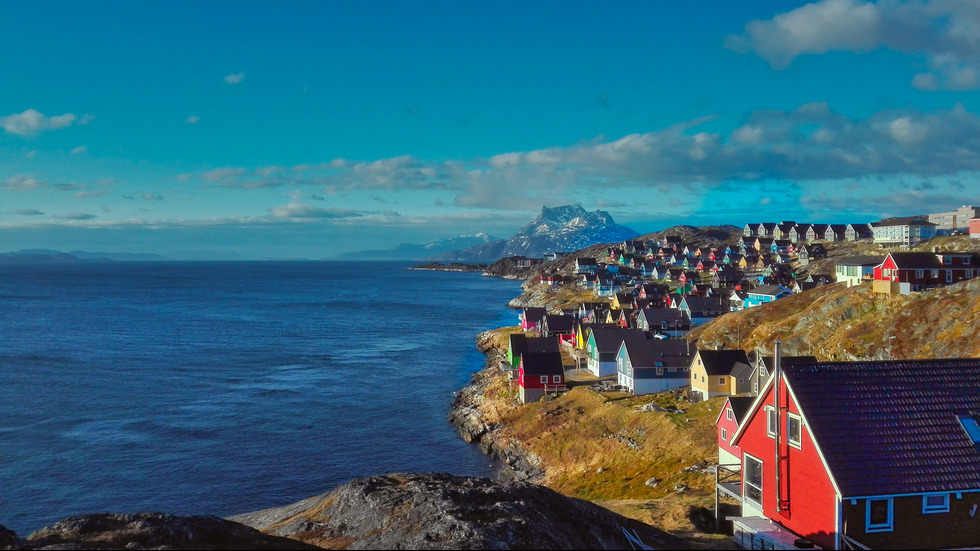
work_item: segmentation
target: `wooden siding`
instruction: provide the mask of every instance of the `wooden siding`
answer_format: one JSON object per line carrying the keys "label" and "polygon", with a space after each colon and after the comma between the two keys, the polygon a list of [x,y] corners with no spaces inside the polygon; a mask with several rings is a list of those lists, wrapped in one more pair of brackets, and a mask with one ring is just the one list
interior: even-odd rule
{"label": "wooden siding", "polygon": [[[787,444],[786,437],[786,412],[799,414],[795,403],[791,403],[785,384],[781,384],[780,406],[784,409],[780,450],[783,457],[780,464],[782,493],[785,509],[776,513],[775,468],[775,440],[767,435],[766,405],[772,406],[774,395],[770,385],[761,404],[751,417],[745,420],[746,426],[737,443],[743,454],[748,454],[763,461],[763,512],[765,516],[824,548],[833,548],[836,540],[837,508],[837,496],[829,475],[825,469],[805,424],[801,428],[802,436],[800,450]],[[745,476],[743,459],[743,482]]]}
{"label": "wooden siding", "polygon": [[843,499],[844,533],[855,540],[874,549],[924,549],[976,547],[980,545],[980,521],[975,515],[971,517],[970,511],[974,505],[980,503],[980,493],[963,493],[959,499],[956,493],[952,493],[949,498],[950,512],[923,514],[922,509],[922,495],[893,497],[893,527],[891,531],[866,533],[867,499],[858,499],[854,505],[850,499]]}

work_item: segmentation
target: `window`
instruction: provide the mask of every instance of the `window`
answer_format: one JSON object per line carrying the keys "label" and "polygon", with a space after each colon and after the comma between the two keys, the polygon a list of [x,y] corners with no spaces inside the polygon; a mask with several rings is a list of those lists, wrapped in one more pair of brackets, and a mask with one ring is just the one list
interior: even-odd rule
{"label": "window", "polygon": [[747,454],[743,454],[744,461],[743,494],[744,498],[756,504],[761,508],[762,504],[763,462]]}
{"label": "window", "polygon": [[942,513],[950,512],[950,507],[949,494],[932,494],[923,496],[922,514]]}
{"label": "window", "polygon": [[931,272],[931,277],[935,279],[938,279],[939,277],[939,270],[937,269],[932,269]]}
{"label": "window", "polygon": [[866,506],[866,533],[893,531],[893,503],[892,498],[880,498],[878,499],[868,499]]}
{"label": "window", "polygon": [[924,274],[924,270],[920,269],[918,269],[917,268],[915,277],[919,279],[923,278]]}
{"label": "window", "polygon": [[656,371],[656,375],[661,376],[664,374],[664,369],[662,368],[657,368]]}
{"label": "window", "polygon": [[561,376],[557,375],[554,375],[552,378],[552,382],[555,383],[560,383],[561,381]]}
{"label": "window", "polygon": [[943,260],[943,263],[946,265],[951,265],[952,263],[952,257],[950,256],[945,256]]}
{"label": "window", "polygon": [[968,416],[959,416],[958,418],[967,434],[974,444],[980,443],[980,427],[975,418]]}
{"label": "window", "polygon": [[776,418],[775,411],[773,406],[765,406],[766,418],[766,425],[767,435],[771,437],[775,437]]}
{"label": "window", "polygon": [[548,382],[548,376],[544,375],[545,376],[540,376],[540,382],[543,384],[547,384]]}
{"label": "window", "polygon": [[723,428],[721,430],[721,438],[723,441],[727,441],[728,440],[727,429]]}
{"label": "window", "polygon": [[734,420],[734,415],[732,409],[729,407],[726,411],[726,418],[729,422]]}
{"label": "window", "polygon": [[718,383],[720,385],[724,385],[725,383],[725,379],[724,377],[720,377]]}
{"label": "window", "polygon": [[802,421],[800,416],[788,412],[787,417],[787,438],[790,445],[801,449],[802,437]]}

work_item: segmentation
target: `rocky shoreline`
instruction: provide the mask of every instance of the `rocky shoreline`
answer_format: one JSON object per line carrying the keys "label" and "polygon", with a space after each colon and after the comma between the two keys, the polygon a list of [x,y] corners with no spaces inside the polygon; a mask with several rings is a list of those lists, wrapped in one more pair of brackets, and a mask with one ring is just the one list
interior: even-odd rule
{"label": "rocky shoreline", "polygon": [[413,270],[438,271],[455,272],[482,272],[486,270],[488,266],[487,264],[469,264],[456,262],[447,264],[438,262],[431,262],[414,266],[408,269]]}
{"label": "rocky shoreline", "polygon": [[487,356],[484,368],[473,375],[469,384],[456,393],[448,418],[464,441],[478,445],[483,453],[499,461],[504,467],[495,474],[503,481],[521,481],[538,482],[545,476],[541,458],[527,449],[517,440],[501,436],[502,425],[487,420],[480,407],[485,401],[485,390],[492,379],[506,363],[506,354],[494,345],[488,333],[481,333],[477,339],[477,348]]}

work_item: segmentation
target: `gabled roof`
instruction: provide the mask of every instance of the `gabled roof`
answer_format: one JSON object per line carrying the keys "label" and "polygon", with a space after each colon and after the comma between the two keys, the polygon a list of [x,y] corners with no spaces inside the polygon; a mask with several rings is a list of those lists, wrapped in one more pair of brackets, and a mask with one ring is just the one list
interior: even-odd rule
{"label": "gabled roof", "polygon": [[843,498],[852,497],[980,489],[980,447],[969,438],[957,416],[980,416],[980,358],[965,359],[811,363],[790,363],[782,370],[811,435],[819,447]]}
{"label": "gabled roof", "polygon": [[521,355],[521,363],[523,366],[525,376],[554,375],[564,375],[564,369],[560,352],[528,352]]}
{"label": "gabled roof", "polygon": [[636,369],[663,367],[688,367],[697,348],[693,345],[689,345],[684,339],[670,339],[666,340],[652,339],[649,334],[640,333],[631,335],[624,338],[620,351],[625,347],[631,366]]}
{"label": "gabled roof", "polygon": [[683,298],[682,302],[686,304],[688,308],[692,313],[715,312],[727,312],[729,308],[727,299],[719,296],[707,296],[705,297],[692,295],[688,295]]}
{"label": "gabled roof", "polygon": [[573,329],[573,317],[564,315],[546,315],[544,318],[544,326],[547,328],[548,332],[563,333],[570,333]]}
{"label": "gabled roof", "polygon": [[524,319],[530,322],[540,322],[544,317],[547,313],[546,308],[538,307],[527,307],[523,309],[523,315]]}
{"label": "gabled roof", "polygon": [[835,265],[850,266],[876,266],[880,264],[884,261],[884,257],[876,256],[863,255],[861,256],[849,256],[840,258],[835,261]]}
{"label": "gabled roof", "polygon": [[896,252],[888,254],[899,269],[933,269],[945,267],[938,257],[934,253],[912,252]]}
{"label": "gabled roof", "polygon": [[[756,398],[755,396],[728,396],[727,401],[731,406],[735,419],[736,425],[740,425],[745,418],[746,413],[750,410],[752,405]],[[720,420],[725,411],[725,407],[723,406],[715,421],[716,426]]]}
{"label": "gabled roof", "polygon": [[638,316],[642,316],[650,326],[662,326],[665,322],[669,326],[676,324],[679,326],[688,325],[690,322],[686,312],[675,308],[647,308],[639,311]]}
{"label": "gabled roof", "polygon": [[791,290],[785,287],[776,285],[761,285],[749,291],[749,294],[772,296],[777,296],[781,294],[792,294]]}
{"label": "gabled roof", "polygon": [[632,333],[642,335],[644,332],[638,329],[630,329],[620,328],[612,329],[595,327],[592,331],[590,339],[595,340],[596,348],[600,353],[617,353],[624,339]]}
{"label": "gabled roof", "polygon": [[708,376],[725,376],[732,375],[735,370],[739,368],[739,364],[744,365],[746,369],[751,369],[750,365],[746,352],[742,350],[699,350],[699,354]]}

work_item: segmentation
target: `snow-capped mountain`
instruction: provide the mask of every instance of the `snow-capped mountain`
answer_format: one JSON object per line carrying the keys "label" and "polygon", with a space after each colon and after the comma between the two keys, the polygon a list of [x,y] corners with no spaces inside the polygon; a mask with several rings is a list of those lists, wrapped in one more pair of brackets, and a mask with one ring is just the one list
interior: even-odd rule
{"label": "snow-capped mountain", "polygon": [[616,242],[634,238],[639,235],[635,230],[616,224],[608,212],[598,210],[589,212],[579,205],[568,205],[556,207],[543,207],[541,213],[507,240],[499,240],[433,256],[434,260],[491,262],[504,257],[519,255],[530,257],[540,257],[550,252],[570,252],[596,244]]}
{"label": "snow-capped mountain", "polygon": [[418,244],[402,243],[391,249],[381,250],[370,250],[353,253],[346,253],[337,258],[368,260],[418,260],[425,259],[444,252],[486,244],[497,240],[497,238],[481,232],[473,235],[464,235]]}

